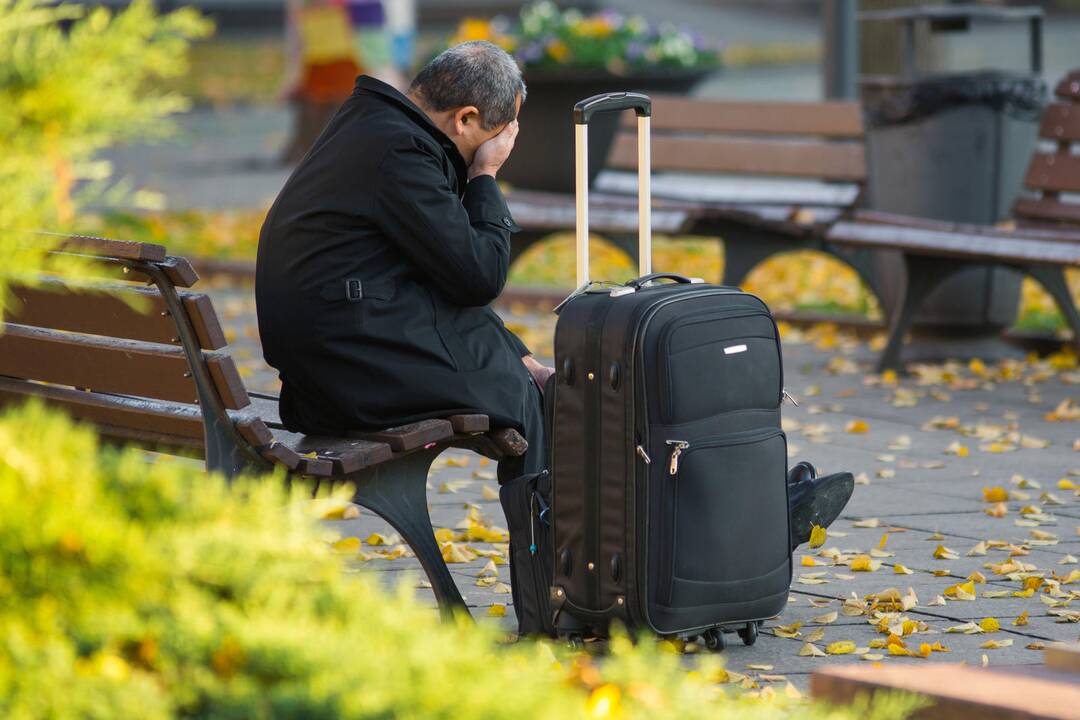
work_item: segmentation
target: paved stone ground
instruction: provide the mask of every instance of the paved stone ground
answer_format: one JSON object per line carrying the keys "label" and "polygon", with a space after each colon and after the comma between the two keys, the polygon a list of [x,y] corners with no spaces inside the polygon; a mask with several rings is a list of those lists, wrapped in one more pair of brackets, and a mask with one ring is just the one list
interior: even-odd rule
{"label": "paved stone ground", "polygon": [[[1012,551],[1034,577],[1069,576],[1080,555],[1080,497],[1067,486],[1080,461],[1073,448],[1080,427],[1074,422],[1049,422],[1043,418],[1074,393],[1080,372],[1053,369],[1047,361],[981,367],[957,364],[929,367],[894,384],[869,372],[875,354],[868,344],[821,327],[808,331],[785,328],[786,386],[802,403],[784,410],[792,458],[812,460],[822,471],[848,469],[861,476],[854,497],[820,550],[799,549],[789,605],[780,618],[768,622],[756,646],[744,648],[732,634],[725,655],[729,670],[760,676],[783,675],[804,690],[811,671],[830,663],[854,661],[858,656],[809,657],[798,654],[816,630],[825,633],[813,643],[820,650],[837,641],[853,640],[860,655],[886,654],[887,650],[869,647],[886,639],[861,615],[843,615],[842,601],[896,588],[904,595],[912,588],[919,601],[904,616],[924,625],[924,631],[904,638],[909,648],[941,641],[951,652],[933,655],[931,660],[1006,665],[1041,663],[1041,643],[1079,639],[1080,627],[1052,614],[1069,608],[1053,608],[1045,601],[1064,602],[1077,583],[1065,583],[1051,593],[1045,585],[1030,598],[1012,596],[1023,588],[1020,576],[996,574],[987,565],[1006,563]],[[430,504],[435,527],[455,529],[473,509],[495,528],[506,527],[495,493],[494,466],[466,453],[447,453],[430,478]],[[218,289],[213,292],[249,384],[272,389],[274,375],[260,363],[250,289]],[[486,556],[450,566],[469,605],[479,619],[511,630],[513,613],[505,585],[482,586]],[[370,559],[355,562],[358,572],[372,573],[387,584],[410,583],[425,602],[435,603],[414,558]],[[549,355],[553,319],[545,310],[516,304],[500,311],[540,355]],[[387,525],[364,510],[357,519],[330,522],[342,535],[366,541],[375,532],[395,542]],[[974,573],[985,575],[972,601],[948,599],[942,606],[931,602]],[[1000,631],[973,635],[945,633],[946,628],[990,617],[1000,621]],[[878,547],[887,534],[879,570],[853,573],[850,559]],[[1002,487],[1011,495],[1000,518],[986,514],[995,504],[984,501],[984,488]],[[995,539],[1008,546],[979,555],[967,554],[980,543]],[[949,561],[933,558],[940,545],[959,555]],[[835,611],[841,612],[832,624],[814,623],[813,618]],[[489,617],[490,607],[508,605],[505,618]],[[497,583],[509,582],[508,566],[499,563]],[[1012,641],[1011,647],[981,648],[985,641]],[[797,623],[799,637],[783,637],[783,627]],[[881,662],[924,662],[928,660],[885,656]],[[498,544],[468,543],[473,549],[498,550]],[[393,548],[363,545],[368,555]],[[1027,625],[1011,624],[1026,611]],[[898,565],[912,572],[898,575]],[[803,567],[809,558],[819,566]]]}

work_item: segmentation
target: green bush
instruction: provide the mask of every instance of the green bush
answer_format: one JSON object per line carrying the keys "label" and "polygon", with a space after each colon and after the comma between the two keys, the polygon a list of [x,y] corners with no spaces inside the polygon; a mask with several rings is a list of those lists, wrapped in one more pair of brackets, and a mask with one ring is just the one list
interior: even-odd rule
{"label": "green bush", "polygon": [[[35,272],[44,264],[43,247],[28,248],[22,232],[45,229],[62,230],[70,228],[81,202],[98,190],[110,174],[110,167],[93,159],[96,152],[123,139],[160,136],[172,129],[165,117],[188,106],[183,98],[155,81],[185,73],[189,40],[209,34],[210,25],[191,8],[158,16],[149,0],[137,0],[120,12],[71,4],[54,5],[41,0],[0,0],[0,149],[0,254],[6,273]],[[5,278],[0,275],[0,312],[6,303]]]}
{"label": "green bush", "polygon": [[[344,559],[330,548],[330,532],[314,518],[311,502],[287,495],[279,478],[239,482],[232,487],[183,461],[149,461],[145,452],[100,448],[92,431],[38,405],[0,414],[0,621],[0,716],[7,718],[429,718],[712,717],[769,718],[860,717],[860,709],[841,712],[782,702],[774,704],[727,696],[714,682],[718,671],[711,657],[689,674],[679,658],[652,642],[615,641],[610,656],[596,665],[585,655],[557,658],[550,644],[527,642],[505,645],[492,627],[465,622],[440,624],[434,611],[417,604],[409,588],[388,594],[374,580],[345,573]],[[910,705],[892,700],[876,714],[883,719]]]}

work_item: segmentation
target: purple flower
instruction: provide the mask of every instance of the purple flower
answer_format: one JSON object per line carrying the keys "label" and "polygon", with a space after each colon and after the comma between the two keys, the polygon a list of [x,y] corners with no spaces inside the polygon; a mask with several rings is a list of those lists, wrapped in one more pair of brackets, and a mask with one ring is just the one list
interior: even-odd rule
{"label": "purple flower", "polygon": [[641,59],[647,48],[647,44],[637,41],[629,41],[626,46],[626,57],[628,60],[635,61]]}
{"label": "purple flower", "polygon": [[544,47],[542,43],[533,42],[522,46],[515,54],[516,59],[523,63],[533,63],[541,59],[544,53]]}
{"label": "purple flower", "polygon": [[624,24],[625,18],[621,13],[611,9],[605,9],[598,13],[598,16],[605,20],[611,28],[619,28]]}

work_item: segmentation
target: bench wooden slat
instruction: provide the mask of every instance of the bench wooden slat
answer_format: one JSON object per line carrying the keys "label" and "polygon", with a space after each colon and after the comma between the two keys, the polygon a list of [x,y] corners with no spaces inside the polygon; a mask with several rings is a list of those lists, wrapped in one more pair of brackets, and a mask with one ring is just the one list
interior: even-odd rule
{"label": "bench wooden slat", "polygon": [[944,257],[975,258],[982,256],[1003,262],[1026,263],[1032,262],[1062,265],[1080,265],[1080,245],[1068,242],[1056,242],[1017,235],[1008,237],[949,232],[910,227],[864,223],[840,222],[833,226],[826,235],[827,239],[838,244],[903,250]]}
{"label": "bench wooden slat", "polygon": [[203,437],[202,415],[197,405],[84,391],[64,386],[35,384],[0,376],[0,405],[20,404],[34,397],[42,398],[47,404],[63,409],[76,419],[117,427],[140,428],[157,433],[195,440],[201,444]]}
{"label": "bench wooden slat", "polygon": [[250,400],[243,382],[233,359],[230,355],[220,354],[205,354],[206,363],[210,376],[220,395],[226,408],[231,409],[242,409],[250,406]]}
{"label": "bench wooden slat", "polygon": [[[695,131],[713,133],[739,133],[860,139],[865,134],[860,103],[842,101],[808,102],[707,100],[668,96],[654,96],[651,127],[654,134],[670,131]],[[623,128],[636,128],[636,119],[627,112],[623,122]]]}
{"label": "bench wooden slat", "polygon": [[1080,203],[1068,203],[1049,198],[1029,198],[1024,197],[1016,199],[1013,209],[1014,214],[1019,217],[1046,222],[1057,222],[1074,223],[1080,226]]}
{"label": "bench wooden slat", "polygon": [[874,210],[858,210],[853,217],[859,223],[890,225],[990,237],[1015,238],[1019,237],[1057,242],[1080,243],[1080,227],[1073,228],[1067,227],[1040,228],[1022,227],[1021,229],[953,222]]}
{"label": "bench wooden slat", "polygon": [[225,348],[228,343],[218,317],[209,296],[199,293],[180,293],[181,300],[190,319],[195,332],[203,349],[214,350]]}
{"label": "bench wooden slat", "polygon": [[483,433],[488,431],[490,427],[490,420],[487,415],[479,414],[464,414],[447,417],[455,434],[466,434]]}
{"label": "bench wooden slat", "polygon": [[1039,137],[1059,142],[1080,141],[1080,104],[1074,103],[1053,103],[1046,107],[1040,124]]}
{"label": "bench wooden slat", "polygon": [[394,452],[402,452],[416,449],[431,443],[452,437],[454,433],[451,423],[447,420],[435,419],[428,419],[398,427],[375,431],[352,432],[349,436],[388,444]]}
{"label": "bench wooden slat", "polygon": [[102,256],[155,263],[164,261],[166,257],[166,250],[164,246],[157,244],[126,241],[82,235],[61,235],[50,233],[39,233],[48,242],[55,243],[54,247],[58,250],[74,253]]}
{"label": "bench wooden slat", "polygon": [[276,429],[273,433],[276,441],[283,443],[300,455],[305,463],[310,463],[312,459],[308,455],[314,452],[319,460],[329,465],[317,466],[312,474],[324,476],[348,474],[392,459],[393,452],[388,444],[361,439],[337,438],[306,435]]}
{"label": "bench wooden slat", "polygon": [[[124,338],[178,346],[179,340],[175,322],[167,313],[164,301],[156,289],[120,283],[75,283],[69,279],[47,277],[35,287],[15,283],[10,287],[17,303],[5,320],[13,323],[74,332]],[[220,349],[226,346],[224,334],[213,310],[209,296],[197,293],[180,293],[181,298],[192,317],[200,320],[195,329],[203,349]]]}
{"label": "bench wooden slat", "polygon": [[[861,143],[828,143],[679,136],[675,137],[654,137],[652,145],[653,168],[657,171],[681,171],[800,177],[842,181],[863,181],[866,174],[864,148]],[[616,136],[607,166],[622,169],[636,168],[637,151],[635,138],[627,133]]]}
{"label": "bench wooden slat", "polygon": [[197,273],[189,261],[185,258],[168,256],[164,261],[157,264],[173,284],[179,288],[187,288],[191,287],[198,281],[199,277]]}
{"label": "bench wooden slat", "polygon": [[1080,192],[1080,155],[1073,155],[1064,153],[1048,154],[1038,153],[1033,156],[1024,180],[1025,187],[1055,192]]}
{"label": "bench wooden slat", "polygon": [[[576,219],[576,208],[573,196],[562,196],[557,200],[525,197],[527,193],[511,192],[507,199],[510,212],[518,224],[528,230],[561,230],[574,227]],[[636,204],[631,207],[618,207],[611,204],[590,203],[590,227],[594,232],[606,233],[637,232],[638,222]],[[657,233],[675,234],[686,230],[688,223],[688,213],[684,210],[669,210],[654,208],[652,214],[652,228]]]}
{"label": "bench wooden slat", "polygon": [[[859,185],[851,183],[823,183],[799,179],[751,179],[740,177],[688,173],[662,172],[652,177],[652,194],[662,203],[684,203],[684,209],[692,210],[691,218],[695,220],[709,217],[713,208],[737,205],[811,206],[847,208],[857,201],[860,191]],[[627,195],[634,203],[638,186],[636,172],[605,170],[598,175],[594,185],[598,191]]]}
{"label": "bench wooden slat", "polygon": [[[100,391],[187,403],[196,401],[195,384],[189,376],[189,367],[182,348],[122,339],[73,334],[8,323],[0,335],[0,375],[47,382]],[[229,356],[207,356],[207,362],[212,375],[221,379],[225,406],[230,409],[239,409],[247,405],[243,384],[239,384],[240,395],[234,389],[240,378]]]}

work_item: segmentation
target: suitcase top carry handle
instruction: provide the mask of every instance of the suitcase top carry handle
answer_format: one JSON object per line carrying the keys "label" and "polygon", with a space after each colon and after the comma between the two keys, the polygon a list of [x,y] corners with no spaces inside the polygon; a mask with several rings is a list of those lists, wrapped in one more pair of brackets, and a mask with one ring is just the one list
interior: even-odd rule
{"label": "suitcase top carry handle", "polygon": [[633,109],[638,117],[651,117],[651,99],[644,94],[633,92],[614,92],[596,95],[576,103],[574,109],[574,120],[576,124],[587,124],[593,115],[600,113],[611,112]]}
{"label": "suitcase top carry handle", "polygon": [[639,276],[651,274],[651,166],[650,139],[651,99],[646,95],[634,92],[616,92],[596,95],[576,103],[574,108],[575,134],[576,235],[576,265],[577,293],[582,291],[590,284],[588,236],[588,122],[595,114],[633,109],[637,115],[638,135],[638,152]]}
{"label": "suitcase top carry handle", "polygon": [[696,280],[682,275],[674,273],[659,272],[657,273],[651,273],[626,282],[625,286],[639,289],[643,286],[659,279],[669,279],[681,284],[692,284]]}

